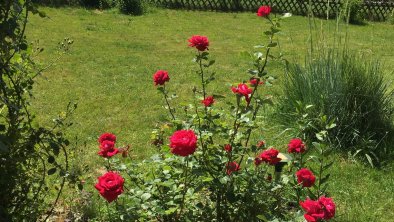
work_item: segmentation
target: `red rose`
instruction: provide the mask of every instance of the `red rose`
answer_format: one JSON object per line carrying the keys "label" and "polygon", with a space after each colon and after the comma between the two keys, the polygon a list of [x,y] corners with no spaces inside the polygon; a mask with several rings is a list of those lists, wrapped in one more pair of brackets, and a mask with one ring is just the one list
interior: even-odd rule
{"label": "red rose", "polygon": [[174,133],[170,138],[170,144],[171,152],[176,155],[183,156],[187,156],[194,153],[197,147],[197,137],[193,131],[191,130],[179,130]]}
{"label": "red rose", "polygon": [[312,172],[306,168],[303,168],[296,172],[297,180],[300,185],[301,183],[303,187],[310,187],[314,184],[316,179]]}
{"label": "red rose", "polygon": [[329,198],[323,196],[321,197],[320,197],[318,201],[315,201],[308,199],[303,202],[300,202],[301,207],[307,212],[304,214],[304,218],[309,222],[315,222],[323,220],[328,220],[335,216],[335,203],[331,200],[333,199]]}
{"label": "red rose", "polygon": [[265,141],[261,140],[263,141],[259,141],[257,144],[257,147],[260,148],[264,146],[265,145]]}
{"label": "red rose", "polygon": [[156,87],[158,85],[163,85],[170,80],[170,78],[167,71],[162,70],[159,70],[153,75],[153,79]]}
{"label": "red rose", "polygon": [[261,164],[262,162],[262,160],[259,156],[254,159],[254,164],[257,166]]}
{"label": "red rose", "polygon": [[108,133],[104,133],[99,137],[98,142],[101,143],[106,140],[111,141],[115,143],[116,141],[116,136],[114,134]]}
{"label": "red rose", "polygon": [[259,80],[261,79],[253,78],[251,78],[249,81],[250,85],[254,87],[258,86],[256,85],[261,85],[265,83]]}
{"label": "red rose", "polygon": [[226,165],[226,173],[229,175],[233,174],[232,173],[240,170],[240,168],[239,164],[234,161],[232,162],[228,162]]}
{"label": "red rose", "polygon": [[189,45],[190,47],[194,47],[198,49],[199,51],[203,51],[208,50],[209,42],[207,37],[206,36],[194,35],[189,39],[188,38]]}
{"label": "red rose", "polygon": [[232,150],[232,146],[230,144],[226,144],[224,147],[224,150],[227,152],[231,152]]}
{"label": "red rose", "polygon": [[250,95],[252,93],[252,89],[251,89],[245,84],[241,83],[240,85],[239,83],[237,87],[233,87],[231,88],[233,92],[241,96],[244,96],[248,104],[249,104],[250,100],[249,94]]}
{"label": "red rose", "polygon": [[279,153],[279,151],[275,149],[271,148],[264,151],[260,154],[258,156],[255,160],[255,164],[258,165],[262,163],[260,162],[265,162],[271,165],[275,165],[282,159],[277,157]]}
{"label": "red rose", "polygon": [[203,106],[208,107],[212,105],[215,101],[213,97],[214,96],[210,96],[208,98],[207,96],[204,100],[200,101],[205,105]]}
{"label": "red rose", "polygon": [[104,197],[108,202],[112,202],[114,200],[122,193],[123,193],[123,188],[124,180],[120,175],[115,172],[110,171],[100,177],[98,177],[98,182],[95,186],[95,188],[99,191],[100,195]]}
{"label": "red rose", "polygon": [[321,206],[318,201],[314,201],[309,199],[307,199],[303,202],[300,202],[301,207],[307,212],[304,214],[304,218],[309,222],[317,222],[323,219],[324,217],[324,212]]}
{"label": "red rose", "polygon": [[320,197],[318,201],[323,208],[324,212],[324,219],[327,220],[331,219],[335,214],[335,208],[336,208],[335,204],[332,200],[332,198],[328,198],[323,196],[321,197]]}
{"label": "red rose", "polygon": [[271,7],[269,6],[262,6],[258,9],[257,14],[257,16],[262,17],[266,17],[270,14],[271,10]]}
{"label": "red rose", "polygon": [[295,139],[291,139],[288,145],[288,152],[291,153],[301,153],[305,152],[306,148],[305,150],[305,145],[302,140],[298,138],[293,138]]}
{"label": "red rose", "polygon": [[111,157],[117,154],[120,151],[116,148],[115,147],[115,143],[112,141],[108,140],[104,140],[99,146],[100,150],[98,153],[100,156],[108,158],[109,157]]}

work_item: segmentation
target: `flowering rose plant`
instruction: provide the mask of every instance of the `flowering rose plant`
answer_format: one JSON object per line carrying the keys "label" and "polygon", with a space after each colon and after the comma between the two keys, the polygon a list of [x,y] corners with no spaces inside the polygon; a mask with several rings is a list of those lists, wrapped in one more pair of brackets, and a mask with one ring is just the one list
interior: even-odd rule
{"label": "flowering rose plant", "polygon": [[[290,141],[289,150],[292,157],[272,147],[266,140],[256,139],[256,130],[262,123],[258,118],[260,108],[271,103],[270,99],[260,93],[270,80],[267,67],[268,61],[272,59],[271,50],[277,46],[276,34],[280,31],[281,17],[270,18],[270,9],[267,5],[258,15],[272,26],[266,33],[268,40],[266,46],[255,47],[258,51],[249,54],[253,61],[253,68],[248,70],[249,76],[245,81],[228,88],[229,97],[235,102],[228,111],[218,106],[226,100],[224,96],[216,95],[210,91],[209,85],[214,79],[214,73],[209,71],[215,61],[211,59],[208,51],[209,41],[205,36],[194,35],[189,40],[189,46],[196,51],[194,61],[198,67],[196,72],[201,80],[200,85],[192,88],[192,104],[178,108],[174,100],[169,95],[170,79],[171,73],[160,69],[153,76],[155,86],[164,99],[165,107],[170,115],[166,121],[162,121],[152,134],[152,142],[159,153],[142,162],[130,161],[120,161],[112,154],[118,149],[117,153],[124,153],[125,148],[114,148],[116,137],[105,134],[99,138],[100,150],[109,150],[107,155],[101,155],[108,161],[107,173],[100,177],[96,188],[108,202],[114,202],[120,219],[130,221],[255,221],[285,220],[297,216],[297,212],[305,209],[305,218],[315,214],[308,207],[309,201],[319,201],[319,210],[325,212],[325,205],[335,209],[335,205],[324,199],[320,200],[326,194],[321,186],[324,182],[320,172],[318,178],[304,165],[313,159],[304,160],[308,150],[302,139]],[[322,219],[330,219],[328,215]],[[330,215],[336,210],[330,210]]]}

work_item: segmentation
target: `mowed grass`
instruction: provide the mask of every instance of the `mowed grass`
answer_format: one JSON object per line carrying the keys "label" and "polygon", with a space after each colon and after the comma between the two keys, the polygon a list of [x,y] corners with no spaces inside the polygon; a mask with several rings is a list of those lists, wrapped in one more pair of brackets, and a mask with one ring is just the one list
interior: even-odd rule
{"label": "mowed grass", "polygon": [[[70,138],[77,136],[80,143],[87,142],[85,149],[87,164],[94,166],[99,158],[95,155],[97,151],[97,137],[103,132],[112,132],[118,135],[118,145],[131,144],[135,155],[142,159],[153,153],[154,149],[150,144],[150,134],[157,121],[167,114],[163,107],[164,103],[153,85],[152,76],[157,69],[168,69],[171,79],[168,88],[180,96],[176,101],[191,101],[190,95],[192,87],[198,85],[198,78],[194,72],[197,68],[192,61],[195,51],[187,46],[187,39],[194,34],[207,35],[210,41],[210,52],[217,62],[211,69],[216,72],[217,79],[208,89],[209,93],[231,94],[228,84],[238,83],[248,78],[246,71],[251,65],[241,56],[241,52],[253,50],[254,45],[263,44],[267,41],[261,33],[269,27],[267,23],[252,13],[223,13],[158,9],[139,17],[132,17],[119,14],[113,11],[102,11],[68,8],[42,8],[50,17],[45,19],[34,16],[30,17],[27,34],[30,41],[38,39],[45,50],[36,60],[46,64],[55,58],[57,43],[67,36],[75,40],[71,51],[38,78],[33,102],[33,108],[40,124],[46,124],[67,106],[68,101],[78,102],[78,108],[72,118],[74,125],[68,129],[67,133]],[[333,169],[330,190],[338,205],[337,221],[391,221],[394,216],[394,180],[393,163],[381,171],[353,163],[339,156],[334,156],[336,163]],[[392,72],[394,65],[394,26],[384,23],[370,23],[365,26],[338,26],[341,31],[348,30],[350,49],[367,55],[381,58],[387,71],[387,81],[393,81]],[[283,24],[284,31],[280,36],[280,45],[286,60],[302,62],[306,54],[310,37],[308,18],[294,16],[288,19]],[[268,66],[268,71],[279,78],[274,87],[267,89],[267,93],[280,96],[283,68],[277,61]],[[314,20],[318,31],[322,30],[327,42],[331,42],[337,26],[335,21]],[[274,141],[279,148],[284,149],[288,140],[281,138]],[[271,138],[275,137],[277,132],[266,132]],[[94,183],[94,178],[86,183]]]}

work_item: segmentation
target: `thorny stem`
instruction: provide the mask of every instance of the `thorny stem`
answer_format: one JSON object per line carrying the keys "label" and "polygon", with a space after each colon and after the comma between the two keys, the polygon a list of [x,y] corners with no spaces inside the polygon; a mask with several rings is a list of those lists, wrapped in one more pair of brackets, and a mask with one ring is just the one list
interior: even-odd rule
{"label": "thorny stem", "polygon": [[166,103],[170,114],[173,120],[175,120],[175,114],[174,116],[173,111],[169,103],[168,98],[167,92],[165,87],[165,83],[163,86],[163,92]]}
{"label": "thorny stem", "polygon": [[198,59],[200,70],[201,79],[203,91],[203,98],[205,101],[206,97],[206,91],[205,87],[204,74],[202,62],[200,50],[198,53]]}
{"label": "thorny stem", "polygon": [[185,195],[186,197],[187,187],[187,181],[188,177],[187,179],[188,173],[188,165],[189,159],[190,158],[186,157],[186,161],[184,169],[185,173],[184,189],[183,192],[182,196],[182,200],[179,213],[177,217],[177,221],[179,221],[180,216],[181,217],[183,209],[184,209]]}
{"label": "thorny stem", "polygon": [[324,162],[323,158],[319,158],[320,165],[319,172],[319,180],[317,192],[317,199],[320,195],[321,191],[321,182],[322,178],[323,166],[323,160]]}

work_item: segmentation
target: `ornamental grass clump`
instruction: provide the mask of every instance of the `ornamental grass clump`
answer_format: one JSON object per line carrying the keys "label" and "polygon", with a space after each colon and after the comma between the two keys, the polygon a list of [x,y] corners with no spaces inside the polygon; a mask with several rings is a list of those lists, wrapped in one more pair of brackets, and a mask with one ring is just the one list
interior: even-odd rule
{"label": "ornamental grass clump", "polygon": [[[332,163],[327,163],[325,157],[330,148],[323,143],[315,143],[315,155],[308,158],[308,149],[301,139],[295,138],[290,143],[289,154],[282,153],[264,140],[256,140],[251,135],[260,123],[257,118],[259,108],[271,103],[264,96],[264,84],[269,78],[267,63],[271,59],[270,52],[277,44],[276,33],[280,32],[280,22],[283,17],[270,18],[268,6],[264,6],[264,13],[257,14],[271,25],[270,30],[265,32],[268,42],[263,52],[257,51],[251,54],[254,67],[248,71],[250,76],[240,83],[228,88],[228,95],[235,101],[228,110],[219,108],[218,103],[224,102],[222,97],[216,96],[209,86],[214,77],[210,69],[214,62],[210,58],[208,36],[193,35],[189,40],[189,45],[195,52],[196,73],[201,79],[200,85],[191,89],[192,105],[179,105],[170,95],[172,71],[159,70],[153,74],[153,84],[164,100],[163,104],[168,113],[168,119],[160,123],[158,128],[153,131],[152,142],[158,153],[149,159],[139,162],[124,154],[128,148],[117,148],[123,157],[129,157],[124,161],[118,159],[118,155],[105,155],[105,171],[95,186],[101,196],[109,203],[107,209],[99,209],[107,212],[100,215],[109,215],[103,220],[125,221],[263,221],[299,219],[303,217],[309,221],[313,218],[320,221],[332,219],[336,206],[325,199],[328,177],[327,172]],[[310,167],[309,161],[314,161],[314,166],[318,165],[315,175]],[[116,138],[105,133],[99,138]],[[104,143],[107,139],[99,139],[99,148]],[[310,203],[314,204],[312,209]]]}
{"label": "ornamental grass clump", "polygon": [[[290,64],[287,68],[287,78],[285,79],[284,96],[279,105],[279,110],[281,121],[285,126],[298,128],[301,115],[310,126],[304,129],[301,135],[315,140],[319,131],[324,130],[329,131],[328,139],[338,150],[362,156],[367,159],[371,164],[379,162],[380,157],[388,156],[390,150],[385,149],[384,142],[392,136],[393,130],[391,123],[393,110],[392,103],[392,94],[387,83],[384,78],[384,74],[378,61],[359,57],[352,53],[328,51],[319,54],[314,58],[307,61],[304,67],[296,64]],[[323,121],[332,123],[330,127],[326,128],[319,123]]]}

